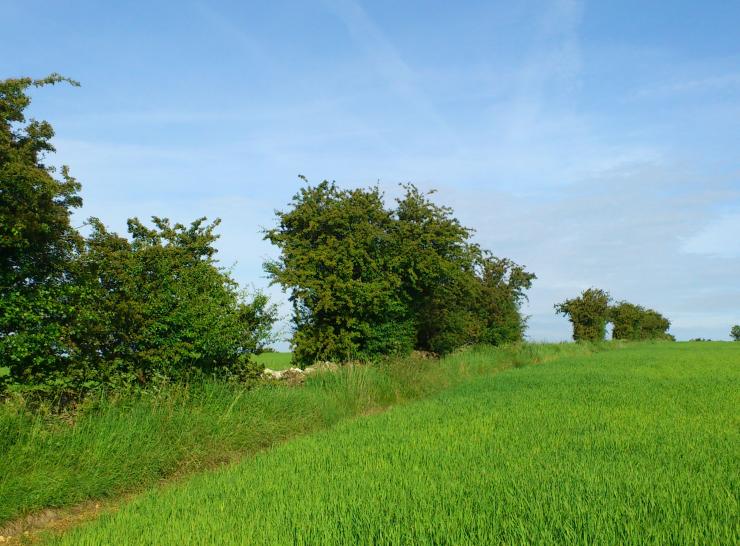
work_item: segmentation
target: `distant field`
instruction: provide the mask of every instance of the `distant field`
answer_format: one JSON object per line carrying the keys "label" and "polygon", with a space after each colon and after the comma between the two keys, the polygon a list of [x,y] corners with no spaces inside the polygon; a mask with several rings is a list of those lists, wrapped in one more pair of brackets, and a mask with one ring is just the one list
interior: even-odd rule
{"label": "distant field", "polygon": [[265,367],[275,370],[283,370],[289,368],[292,356],[292,353],[288,352],[266,352],[255,356],[256,361],[265,365]]}
{"label": "distant field", "polygon": [[175,486],[150,492],[115,513],[67,533],[58,543],[81,545],[116,544],[522,544],[529,543],[592,544],[737,544],[740,539],[738,500],[740,492],[740,420],[740,343],[662,343],[637,345],[620,350],[567,358],[473,379],[421,401],[397,407],[382,414],[359,418],[287,443],[224,470],[200,474]]}

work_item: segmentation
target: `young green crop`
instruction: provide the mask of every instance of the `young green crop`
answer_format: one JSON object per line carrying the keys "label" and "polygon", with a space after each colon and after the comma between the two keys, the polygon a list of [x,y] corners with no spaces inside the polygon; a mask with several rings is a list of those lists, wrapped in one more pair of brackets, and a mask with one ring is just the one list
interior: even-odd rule
{"label": "young green crop", "polygon": [[24,406],[11,403],[0,404],[0,536],[5,522],[44,508],[70,506],[87,500],[109,498],[154,484],[175,474],[189,473],[239,458],[301,434],[321,429],[358,414],[376,412],[397,403],[420,398],[480,374],[490,374],[507,367],[541,361],[567,354],[585,354],[615,346],[611,344],[596,346],[569,344],[541,345],[529,344],[498,348],[481,346],[442,360],[398,360],[379,366],[346,367],[336,373],[310,377],[301,389],[268,384],[250,390],[239,384],[209,381],[188,385],[164,385],[161,391],[148,391],[101,401],[76,415],[72,423],[57,416],[29,412]]}
{"label": "young green crop", "polygon": [[288,352],[264,352],[252,357],[257,363],[273,370],[283,370],[291,367],[292,353]]}
{"label": "young green crop", "polygon": [[473,379],[416,403],[404,405],[377,416],[360,418],[285,444],[230,468],[197,476],[172,487],[152,491],[113,514],[51,540],[55,544],[93,545],[104,544],[498,544],[552,543],[571,544],[736,544],[740,538],[738,511],[740,452],[737,410],[740,405],[740,347],[734,344],[658,344],[634,345],[622,350],[560,359],[543,366],[531,366]]}

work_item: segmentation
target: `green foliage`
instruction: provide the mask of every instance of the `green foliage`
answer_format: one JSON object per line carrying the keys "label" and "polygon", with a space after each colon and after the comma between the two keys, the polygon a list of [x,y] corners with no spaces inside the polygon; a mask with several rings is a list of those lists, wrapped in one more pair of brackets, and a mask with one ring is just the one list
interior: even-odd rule
{"label": "green foliage", "polygon": [[396,201],[396,209],[386,210],[379,188],[340,190],[335,184],[325,181],[317,186],[306,186],[292,199],[290,211],[277,212],[278,226],[265,232],[265,237],[281,250],[280,258],[264,265],[274,282],[289,290],[294,310],[294,359],[303,366],[318,360],[372,359],[382,356],[407,353],[414,348],[444,354],[464,345],[484,341],[494,344],[522,340],[526,321],[519,313],[520,303],[535,276],[509,260],[495,258],[470,242],[471,231],[460,224],[449,208],[436,205],[413,185],[404,185],[405,195]]}
{"label": "green foliage", "polygon": [[595,288],[590,288],[583,291],[580,296],[555,305],[556,312],[568,317],[573,326],[573,340],[578,341],[601,341],[605,338],[606,330],[606,325],[609,319],[609,303],[611,298],[608,292]]}
{"label": "green foliage", "polygon": [[734,341],[740,341],[740,325],[734,325],[731,329],[730,334]]}
{"label": "green foliage", "polygon": [[472,306],[479,290],[479,284],[475,276],[475,264],[480,255],[479,247],[469,242],[472,231],[462,226],[454,216],[451,208],[437,205],[430,200],[431,193],[424,194],[412,185],[405,185],[405,196],[397,200],[397,207],[393,214],[395,218],[393,233],[397,258],[400,268],[402,298],[416,327],[416,348],[445,354],[460,346],[475,342],[480,332]]}
{"label": "green foliage", "polygon": [[670,321],[658,312],[651,309],[648,309],[644,311],[641,321],[641,335],[640,339],[659,339],[675,341],[675,338],[667,332],[670,326]]}
{"label": "green foliage", "polygon": [[481,317],[484,329],[479,340],[494,345],[517,342],[523,340],[526,327],[526,318],[520,313],[520,306],[526,298],[526,290],[530,289],[533,281],[536,277],[533,273],[527,272],[523,267],[508,259],[486,255],[483,259],[480,273],[481,289],[482,293],[479,299]]}
{"label": "green foliage", "polygon": [[293,198],[290,212],[277,212],[279,226],[265,233],[266,238],[282,250],[281,258],[264,266],[274,281],[292,290],[290,297],[294,310],[295,335],[293,340],[295,361],[305,366],[316,360],[349,359],[366,357],[376,347],[383,347],[390,352],[398,352],[410,345],[406,328],[393,329],[391,324],[408,320],[404,315],[406,310],[399,296],[400,277],[393,239],[389,236],[393,218],[383,207],[382,197],[377,187],[366,190],[341,190],[326,181],[317,186],[303,188]]}
{"label": "green foliage", "polygon": [[613,339],[636,340],[661,339],[674,339],[667,332],[671,322],[656,311],[623,301],[610,308],[610,320],[613,324]]}
{"label": "green foliage", "polygon": [[214,260],[217,221],[207,226],[201,218],[187,227],[154,216],[155,228],[148,228],[136,219],[129,220],[129,239],[108,232],[98,219],[90,220],[91,234],[85,239],[70,224],[71,209],[81,206],[78,184],[63,167],[60,178],[54,178],[54,169],[44,164],[44,155],[52,152],[53,129],[46,121],[26,121],[24,111],[30,103],[27,89],[62,82],[77,83],[54,74],[42,80],[12,79],[0,82],[0,364],[0,395],[14,389],[42,397],[56,396],[61,403],[88,390],[184,379],[198,373],[238,379],[255,378],[261,367],[250,362],[250,355],[261,350],[270,340],[276,310],[261,293],[248,298]]}
{"label": "green foliage", "polygon": [[81,288],[81,310],[72,337],[75,364],[80,366],[81,379],[109,382],[118,380],[146,384],[154,378],[183,379],[195,373],[248,374],[249,355],[259,351],[267,341],[276,310],[258,293],[251,302],[239,293],[236,283],[214,264],[214,230],[218,223],[206,224],[203,217],[187,227],[181,224],[171,225],[168,219],[153,217],[154,228],[148,228],[136,219],[129,220],[130,241],[106,230],[99,220],[91,219],[92,234],[86,239],[84,251],[75,265],[75,279]]}
{"label": "green foliage", "polygon": [[81,239],[70,223],[71,210],[82,204],[78,193],[80,186],[65,166],[61,170],[61,178],[55,178],[55,169],[44,164],[45,154],[55,151],[50,141],[54,134],[51,125],[44,121],[26,120],[24,111],[30,103],[27,88],[66,82],[77,85],[72,81],[55,74],[40,80],[25,78],[0,81],[0,361],[8,371],[0,384],[11,382],[20,376],[33,381],[44,369],[62,370],[66,362],[65,328],[74,314],[73,298],[74,290],[70,288],[67,277],[67,266],[79,247]]}

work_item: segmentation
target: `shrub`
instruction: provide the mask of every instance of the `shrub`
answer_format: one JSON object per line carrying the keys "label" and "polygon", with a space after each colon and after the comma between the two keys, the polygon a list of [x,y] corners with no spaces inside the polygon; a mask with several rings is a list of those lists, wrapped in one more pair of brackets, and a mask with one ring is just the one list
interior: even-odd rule
{"label": "shrub", "polygon": [[261,293],[248,301],[228,274],[216,266],[214,259],[217,221],[206,226],[205,219],[197,220],[187,227],[154,217],[155,229],[148,228],[136,219],[129,220],[130,241],[106,230],[99,220],[91,219],[92,232],[75,267],[75,281],[82,289],[81,310],[73,333],[74,361],[87,381],[110,382],[115,380],[134,381],[143,385],[158,375],[174,381],[195,374],[225,374],[231,376],[249,375],[248,357],[267,343],[275,312]]}
{"label": "shrub", "polygon": [[229,275],[215,264],[215,222],[207,226],[201,218],[188,227],[155,217],[153,230],[135,219],[129,220],[129,239],[108,232],[99,220],[91,219],[91,235],[85,239],[70,223],[71,210],[81,205],[80,185],[63,167],[59,178],[43,161],[45,154],[55,151],[51,143],[53,129],[46,121],[26,121],[24,111],[30,103],[27,89],[62,82],[77,83],[57,75],[40,80],[25,78],[0,81],[0,364],[0,396],[10,389],[57,398],[63,402],[93,388],[144,385],[155,379],[169,381],[206,373],[231,378],[250,378],[260,371],[248,359],[269,341],[276,310],[261,293],[247,299]]}
{"label": "shrub", "polygon": [[580,296],[555,305],[556,313],[568,316],[573,328],[573,340],[578,341],[604,341],[606,330],[606,325],[609,319],[609,303],[611,298],[608,292],[595,288],[590,288],[583,291]]}
{"label": "shrub", "polygon": [[673,336],[667,333],[670,326],[670,321],[659,313],[651,309],[646,309],[641,306],[622,301],[610,308],[610,320],[613,324],[613,339],[638,340],[657,339],[674,340]]}

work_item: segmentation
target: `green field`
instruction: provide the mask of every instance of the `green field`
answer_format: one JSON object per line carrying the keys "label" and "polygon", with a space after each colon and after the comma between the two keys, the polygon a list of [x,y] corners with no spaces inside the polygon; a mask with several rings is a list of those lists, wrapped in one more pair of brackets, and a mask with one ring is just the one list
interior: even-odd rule
{"label": "green field", "polygon": [[182,476],[243,458],[299,435],[320,430],[357,415],[375,413],[396,404],[422,398],[478,376],[494,374],[509,367],[541,362],[568,355],[584,354],[617,348],[619,344],[607,343],[593,346],[570,344],[541,345],[529,344],[498,348],[479,346],[438,361],[407,359],[391,361],[381,366],[344,367],[335,373],[311,375],[300,389],[271,383],[254,386],[218,381],[166,385],[152,390],[88,400],[74,413],[57,415],[32,410],[11,398],[0,405],[0,535],[18,534],[18,519],[49,508],[66,508],[89,500],[116,501],[122,494],[141,491],[175,475]]}
{"label": "green field", "polygon": [[393,408],[383,414],[361,417],[292,441],[222,470],[200,474],[180,483],[153,490],[111,514],[50,540],[60,544],[475,544],[572,543],[737,544],[740,539],[738,504],[740,456],[740,343],[663,343],[634,345],[615,351],[560,358],[542,365],[516,368],[494,375],[474,377],[422,400]]}
{"label": "green field", "polygon": [[291,365],[292,353],[288,352],[265,352],[255,356],[255,360],[259,363],[263,364],[265,367],[274,370],[283,370],[289,368]]}

